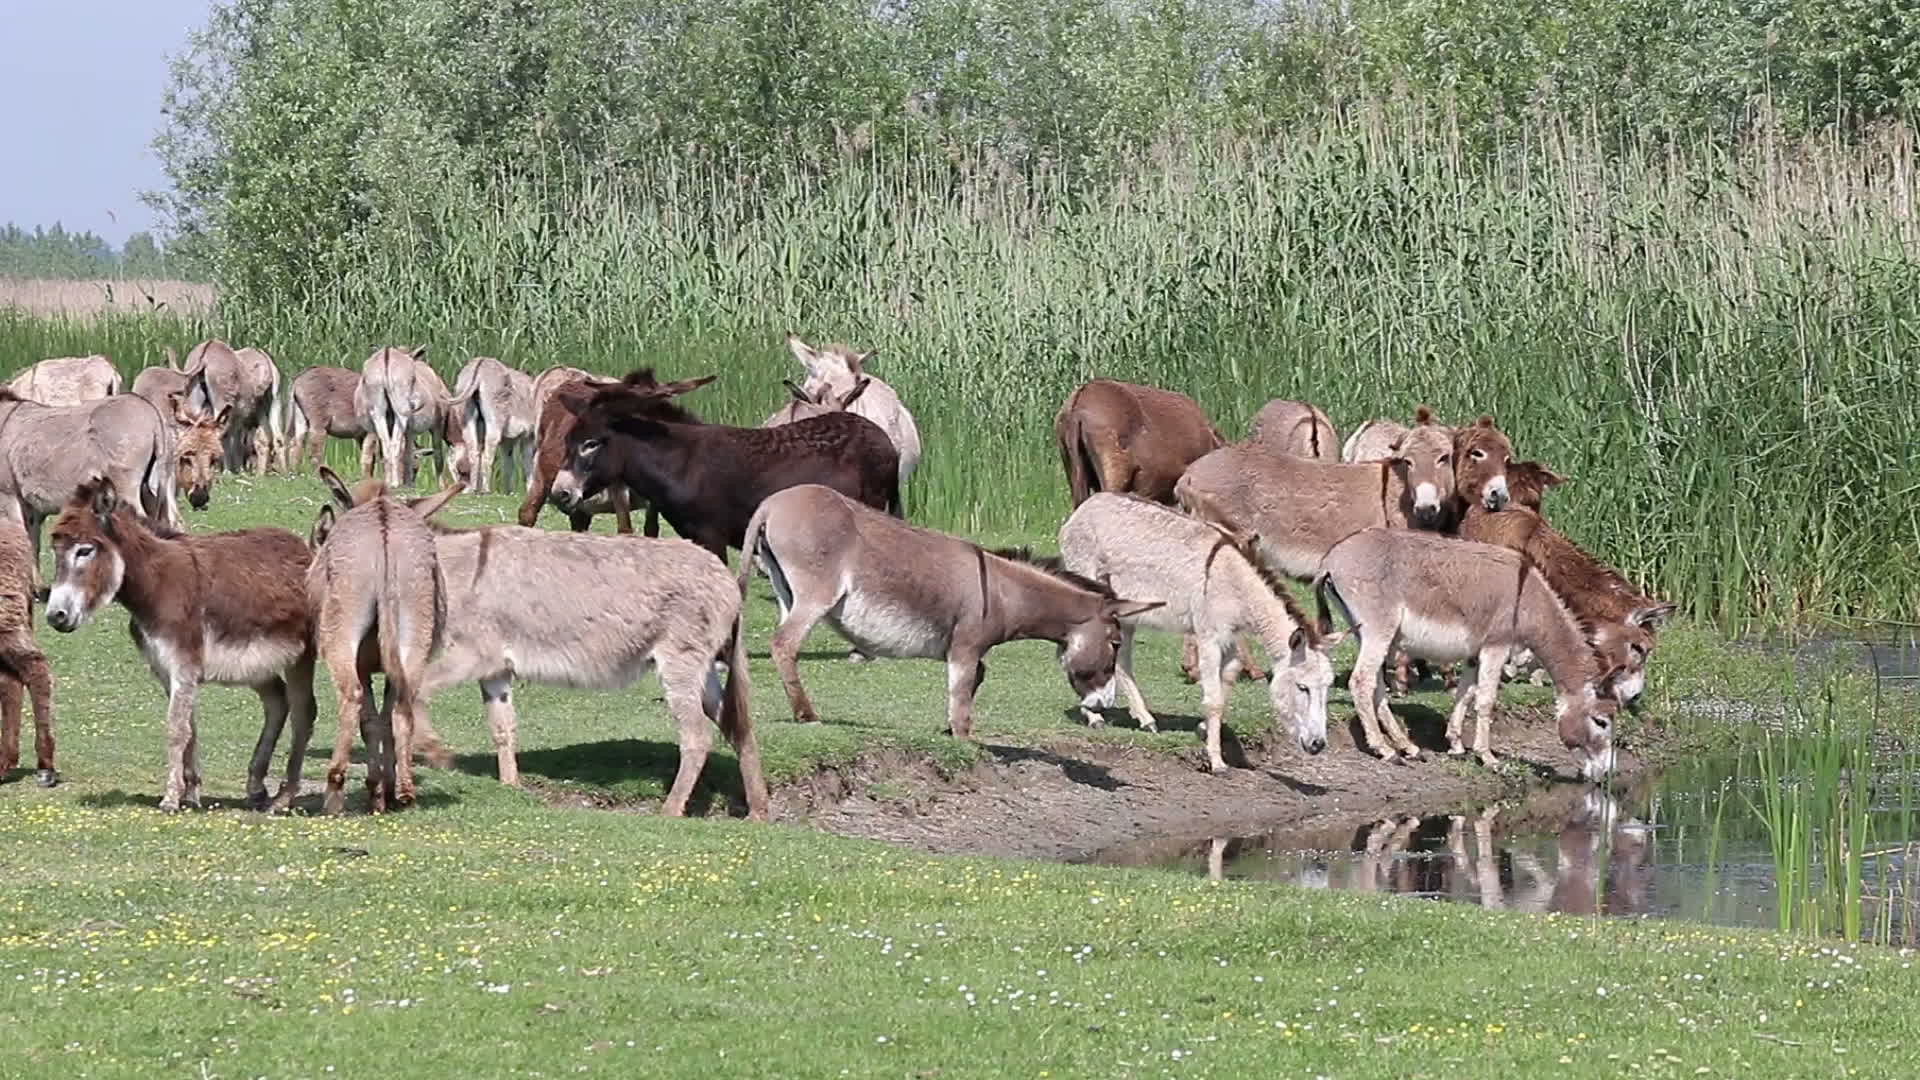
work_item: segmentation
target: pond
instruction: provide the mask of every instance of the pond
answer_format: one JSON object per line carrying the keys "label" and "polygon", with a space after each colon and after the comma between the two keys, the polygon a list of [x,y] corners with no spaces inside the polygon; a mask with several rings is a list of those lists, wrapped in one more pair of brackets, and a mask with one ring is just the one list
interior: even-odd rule
{"label": "pond", "polygon": [[[1317,825],[1257,835],[1229,835],[1172,848],[1149,843],[1103,852],[1091,861],[1112,865],[1154,866],[1215,877],[1387,894],[1535,913],[1681,919],[1729,926],[1780,927],[1779,876],[1764,808],[1763,785],[1748,759],[1732,756],[1698,760],[1610,791],[1582,784],[1559,784],[1513,804],[1441,808],[1380,818],[1330,818]],[[1911,945],[1920,935],[1920,849],[1907,808],[1920,809],[1909,774],[1890,770],[1874,777],[1868,850],[1860,861],[1862,938]],[[1809,872],[1812,895],[1826,897],[1818,868]]]}

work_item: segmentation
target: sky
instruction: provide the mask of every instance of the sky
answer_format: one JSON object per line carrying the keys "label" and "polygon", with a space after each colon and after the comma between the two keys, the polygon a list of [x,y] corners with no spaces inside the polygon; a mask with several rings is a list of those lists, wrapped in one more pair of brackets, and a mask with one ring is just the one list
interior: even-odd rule
{"label": "sky", "polygon": [[183,50],[189,33],[204,24],[213,0],[0,0],[0,39],[9,45],[0,73],[0,175],[0,221],[29,227],[60,222],[71,231],[91,230],[118,247],[132,232],[155,227],[154,215],[138,198],[139,191],[165,187],[164,174],[148,146],[161,123],[160,106],[167,75],[167,56]]}

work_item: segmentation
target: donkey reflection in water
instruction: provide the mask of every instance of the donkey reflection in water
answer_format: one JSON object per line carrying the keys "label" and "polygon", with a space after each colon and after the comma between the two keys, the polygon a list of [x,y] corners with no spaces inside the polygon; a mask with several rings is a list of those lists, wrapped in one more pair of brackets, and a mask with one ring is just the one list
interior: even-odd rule
{"label": "donkey reflection in water", "polygon": [[772,584],[782,616],[769,648],[798,722],[819,720],[798,676],[797,654],[811,627],[823,618],[865,654],[878,657],[945,658],[948,669],[950,735],[971,738],[973,699],[985,675],[984,655],[995,645],[1011,640],[1038,639],[1054,642],[1072,689],[1090,703],[1114,677],[1122,620],[1162,606],[1120,599],[1097,583],[1020,551],[988,551],[968,541],[912,525],[820,485],[802,484],[779,491],[762,502],[747,525],[738,585],[744,599],[757,557]]}

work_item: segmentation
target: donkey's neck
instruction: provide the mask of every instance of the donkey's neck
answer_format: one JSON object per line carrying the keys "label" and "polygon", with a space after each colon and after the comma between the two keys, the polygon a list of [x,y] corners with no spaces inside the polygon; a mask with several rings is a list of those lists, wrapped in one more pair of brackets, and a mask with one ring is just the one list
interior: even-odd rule
{"label": "donkey's neck", "polygon": [[680,489],[679,478],[685,475],[691,449],[683,434],[688,426],[655,421],[633,430],[619,433],[619,480],[635,493],[651,501],[679,502]]}
{"label": "donkey's neck", "polygon": [[992,599],[988,609],[989,622],[996,627],[1001,640],[1041,639],[1063,644],[1073,628],[1093,617],[1102,601],[1099,596],[1050,575],[1042,569],[1010,560],[1000,560],[1011,565],[998,567],[995,583],[990,586]]}
{"label": "donkey's neck", "polygon": [[175,540],[158,536],[129,511],[122,509],[115,513],[113,519],[114,543],[122,565],[120,588],[115,598],[127,611],[135,624],[146,624],[157,618],[165,593],[171,589],[191,596],[197,594],[201,586],[184,545]]}
{"label": "donkey's neck", "polygon": [[1527,564],[1517,600],[1518,637],[1540,660],[1560,693],[1573,695],[1592,682],[1597,674],[1592,648],[1583,629],[1569,607],[1553,592],[1540,571]]}
{"label": "donkey's neck", "polygon": [[1277,664],[1291,653],[1290,640],[1294,630],[1305,626],[1304,622],[1296,619],[1282,598],[1274,593],[1261,574],[1237,557],[1215,571],[1226,569],[1224,583],[1237,590],[1241,600],[1240,629],[1250,629]]}

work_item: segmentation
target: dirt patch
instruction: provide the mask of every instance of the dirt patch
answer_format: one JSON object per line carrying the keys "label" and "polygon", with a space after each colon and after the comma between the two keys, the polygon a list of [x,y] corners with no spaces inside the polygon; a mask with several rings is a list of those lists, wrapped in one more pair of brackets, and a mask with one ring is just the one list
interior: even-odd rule
{"label": "dirt patch", "polygon": [[[1289,741],[1244,748],[1248,766],[1218,776],[1206,773],[1199,749],[1181,755],[1082,740],[1055,741],[1039,747],[986,744],[990,760],[955,776],[943,776],[928,762],[895,753],[869,755],[849,769],[827,769],[775,791],[775,819],[843,835],[871,838],[929,852],[1021,857],[1059,861],[1149,861],[1161,847],[1172,853],[1210,837],[1250,835],[1404,813],[1434,813],[1514,797],[1559,781],[1575,787],[1571,760],[1549,721],[1514,717],[1495,733],[1494,745],[1506,760],[1498,770],[1440,754],[1409,764],[1385,764],[1338,737],[1323,754],[1310,757]],[[1623,777],[1640,772],[1643,760],[1623,750],[1617,765]]]}

